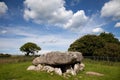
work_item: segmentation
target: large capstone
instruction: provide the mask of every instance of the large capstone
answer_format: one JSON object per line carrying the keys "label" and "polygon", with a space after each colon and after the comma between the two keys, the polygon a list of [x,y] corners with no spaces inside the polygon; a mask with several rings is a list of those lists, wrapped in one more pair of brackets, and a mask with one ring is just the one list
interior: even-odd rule
{"label": "large capstone", "polygon": [[34,59],[32,63],[33,63],[33,65],[43,64],[48,65],[60,65],[69,64],[80,63],[83,58],[82,54],[79,52],[50,52],[44,55],[41,55],[41,56]]}
{"label": "large capstone", "polygon": [[51,52],[47,53],[43,55],[41,55],[41,56],[34,59],[32,63],[34,64],[30,66],[26,69],[28,70],[41,71],[45,71],[49,73],[54,72],[59,75],[69,74],[74,75],[76,75],[78,72],[83,70],[85,66],[82,62],[83,57],[82,54],[83,53],[77,52]]}

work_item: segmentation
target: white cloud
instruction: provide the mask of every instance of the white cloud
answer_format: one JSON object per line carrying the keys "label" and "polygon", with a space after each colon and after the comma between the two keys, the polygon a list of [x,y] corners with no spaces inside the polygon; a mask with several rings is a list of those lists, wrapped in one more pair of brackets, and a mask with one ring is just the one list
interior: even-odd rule
{"label": "white cloud", "polygon": [[[21,47],[24,43],[29,42],[34,42],[35,43],[42,48],[41,52],[39,53],[44,52],[47,50],[47,52],[50,51],[67,51],[67,50],[69,46],[74,40],[73,38],[65,38],[61,36],[55,35],[42,35],[40,36],[35,38],[33,37],[18,38],[14,39],[16,38],[0,38],[0,52],[2,50],[6,50],[11,49],[12,50],[16,50],[18,51],[13,53],[19,53],[20,51],[19,52],[20,45]],[[59,40],[58,38],[59,36]],[[10,53],[9,51],[8,53]]]}
{"label": "white cloud", "polygon": [[25,0],[25,2],[24,3],[26,7],[25,6],[24,14],[24,18],[27,20],[32,20],[37,23],[42,24],[50,24],[60,26],[64,28],[68,28],[79,27],[83,26],[87,20],[88,19],[83,10],[80,10],[75,13],[74,14],[72,10],[66,10],[65,6],[64,8],[65,1],[63,0]]}
{"label": "white cloud", "polygon": [[[2,29],[0,30],[0,34],[4,34],[13,35],[19,36],[32,37],[36,37],[36,35],[31,33],[34,32],[33,29],[22,26],[15,27],[14,25],[14,27],[8,26],[10,27],[6,27],[0,26]],[[29,31],[31,32],[28,32]]]}
{"label": "white cloud", "polygon": [[68,23],[64,25],[66,29],[67,28],[77,28],[77,29],[81,27],[85,27],[83,26],[87,23],[88,17],[86,17],[84,12],[85,11],[81,10],[77,12],[72,16],[72,18],[67,22]]}
{"label": "white cloud", "polygon": [[0,15],[5,14],[8,9],[7,5],[3,2],[0,2]]}
{"label": "white cloud", "polygon": [[[19,49],[21,45],[22,46],[24,43],[29,42],[33,42],[39,45],[42,49],[43,50],[39,52],[41,53],[50,51],[67,51],[67,50],[69,46],[76,38],[72,37],[68,37],[68,36],[69,35],[53,34],[41,34],[41,32],[39,30],[31,28],[32,27],[22,27],[24,26],[20,27],[21,26],[17,27],[2,27],[5,28],[1,30],[4,31],[4,30],[8,32],[5,34],[0,34],[1,35],[7,36],[9,35],[9,37],[2,37],[4,38],[0,37],[0,52],[2,52],[11,53],[12,50],[12,55],[13,54],[18,53],[20,53]],[[15,37],[10,37],[12,35],[13,35],[14,33]],[[26,36],[24,37],[18,37],[20,36]],[[16,37],[17,35],[17,39]],[[65,37],[66,35],[67,37]],[[34,33],[35,32],[37,33]]]}
{"label": "white cloud", "polygon": [[96,33],[100,33],[105,31],[103,29],[99,27],[99,28],[92,29],[94,30],[92,32]]}
{"label": "white cloud", "polygon": [[120,22],[117,22],[115,25],[115,27],[120,27]]}
{"label": "white cloud", "polygon": [[6,30],[2,30],[1,32],[0,30],[0,34],[4,34],[8,32]]}
{"label": "white cloud", "polygon": [[111,0],[108,2],[106,2],[102,8],[101,12],[101,16],[104,17],[109,17],[113,19],[113,20],[117,20],[120,19],[120,0]]}
{"label": "white cloud", "polygon": [[[75,31],[78,33],[83,35],[88,34],[92,34],[90,33],[94,34],[96,33],[93,33],[93,29],[98,28],[104,27],[107,23],[104,22],[103,18],[101,18],[100,19],[99,14],[94,14],[90,17],[89,18],[87,22],[84,26],[83,28],[82,26],[79,30],[77,27]],[[76,30],[77,30],[78,31],[76,31]]]}

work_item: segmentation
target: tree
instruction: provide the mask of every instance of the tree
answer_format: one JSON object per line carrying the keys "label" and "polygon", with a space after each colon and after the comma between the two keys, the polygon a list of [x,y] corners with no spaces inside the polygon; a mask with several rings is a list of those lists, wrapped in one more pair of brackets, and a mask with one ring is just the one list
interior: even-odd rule
{"label": "tree", "polygon": [[84,56],[101,56],[116,57],[120,57],[120,42],[117,38],[116,39],[112,33],[101,33],[101,34],[97,36],[98,35],[86,35],[78,39],[74,42],[72,43],[68,49],[68,51],[75,51],[82,52]]}
{"label": "tree", "polygon": [[30,53],[34,55],[36,51],[37,52],[41,50],[41,48],[34,43],[30,42],[29,42],[27,43],[26,43],[20,47],[20,51],[25,52],[25,55],[28,56],[29,56]]}
{"label": "tree", "polygon": [[104,47],[102,48],[96,49],[93,54],[96,56],[102,56],[115,57],[120,57],[120,45],[113,43],[106,43]]}
{"label": "tree", "polygon": [[76,51],[84,53],[83,54],[83,55],[88,56],[93,56],[94,49],[95,50],[99,48],[102,48],[104,45],[104,41],[99,37],[95,35],[86,35],[80,38],[70,45],[70,49],[69,47],[68,51]]}
{"label": "tree", "polygon": [[99,37],[103,38],[105,42],[112,43],[118,43],[119,44],[120,43],[118,39],[114,37],[115,36],[111,33],[106,33],[104,32],[100,34]]}

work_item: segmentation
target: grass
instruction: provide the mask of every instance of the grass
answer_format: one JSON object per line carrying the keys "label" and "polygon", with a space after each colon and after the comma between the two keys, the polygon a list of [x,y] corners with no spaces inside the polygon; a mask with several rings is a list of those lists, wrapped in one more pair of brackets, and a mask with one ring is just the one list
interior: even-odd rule
{"label": "grass", "polygon": [[30,56],[12,56],[10,57],[0,57],[0,64],[9,63],[15,63],[22,62],[31,61],[36,57]]}
{"label": "grass", "polygon": [[[9,63],[4,63],[0,64],[0,80],[119,80],[120,78],[120,63],[118,62],[113,63],[115,62],[113,62],[109,63],[111,62],[97,61],[96,61],[85,59],[84,62],[86,66],[84,71],[78,73],[78,75],[69,77],[67,78],[58,75],[53,73],[53,75],[52,75],[49,73],[37,71],[38,72],[34,71],[26,71],[27,67],[31,65],[31,64],[30,60],[29,62]],[[101,77],[99,76],[92,76],[84,74],[88,71],[93,71],[98,72],[103,74],[105,75]]]}

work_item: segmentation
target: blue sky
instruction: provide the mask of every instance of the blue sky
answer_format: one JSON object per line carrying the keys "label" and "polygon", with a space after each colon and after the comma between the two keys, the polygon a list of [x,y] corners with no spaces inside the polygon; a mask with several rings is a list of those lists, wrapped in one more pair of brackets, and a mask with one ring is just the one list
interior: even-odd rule
{"label": "blue sky", "polygon": [[96,35],[102,32],[110,32],[114,34],[116,38],[120,39],[120,0],[0,0],[0,52],[2,53],[17,54],[21,54],[20,50],[19,52],[19,47],[25,43],[28,42],[33,42],[39,45],[42,49],[39,53],[41,54],[45,52],[52,51],[67,51],[69,45],[77,39],[87,34],[96,34]]}

